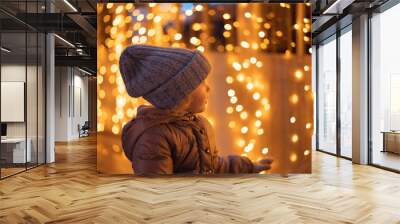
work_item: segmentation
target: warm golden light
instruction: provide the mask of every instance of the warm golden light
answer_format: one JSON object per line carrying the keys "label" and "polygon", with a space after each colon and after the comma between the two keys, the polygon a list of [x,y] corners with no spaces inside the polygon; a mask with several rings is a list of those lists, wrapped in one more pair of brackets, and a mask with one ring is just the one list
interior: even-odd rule
{"label": "warm golden light", "polygon": [[230,102],[233,104],[237,103],[238,100],[236,96],[234,96],[230,98]]}
{"label": "warm golden light", "polygon": [[226,77],[226,81],[228,84],[232,84],[234,81],[233,77],[232,76],[228,76]]}
{"label": "warm golden light", "polygon": [[236,122],[235,121],[231,121],[228,123],[228,127],[233,129],[234,128],[236,127]]}
{"label": "warm golden light", "polygon": [[252,90],[254,88],[254,84],[250,82],[251,83],[247,83],[246,87],[248,90]]}
{"label": "warm golden light", "polygon": [[223,19],[228,20],[231,18],[230,14],[226,13],[223,14]]}
{"label": "warm golden light", "polygon": [[293,134],[291,138],[291,141],[294,143],[298,142],[299,138],[297,134]]}
{"label": "warm golden light", "polygon": [[235,111],[234,110],[233,107],[229,106],[231,107],[227,107],[226,112],[226,113],[231,114]]}
{"label": "warm golden light", "polygon": [[261,110],[257,110],[255,113],[255,115],[258,119],[259,118],[262,116],[262,111]]}
{"label": "warm golden light", "polygon": [[311,123],[307,123],[306,125],[306,129],[310,129],[311,127]]}
{"label": "warm golden light", "polygon": [[297,161],[297,155],[294,153],[292,153],[290,157],[290,161],[293,162]]}
{"label": "warm golden light", "polygon": [[233,89],[229,89],[228,92],[228,96],[232,97],[235,96],[235,91]]}
{"label": "warm golden light", "polygon": [[260,93],[256,92],[253,94],[253,99],[255,100],[259,100],[261,96]]}
{"label": "warm golden light", "polygon": [[292,94],[290,98],[290,101],[294,104],[296,104],[297,103],[299,99],[297,94]]}
{"label": "warm golden light", "polygon": [[[309,117],[303,119],[306,113],[299,112],[311,102],[312,95],[309,74],[311,70],[308,59],[293,63],[292,59],[300,55],[308,56],[311,51],[310,42],[311,20],[295,17],[288,23],[281,25],[274,20],[280,15],[272,11],[253,11],[252,4],[238,4],[238,12],[227,8],[197,3],[190,5],[190,10],[177,3],[168,3],[168,7],[154,3],[139,5],[131,4],[109,3],[102,6],[103,13],[98,11],[100,32],[104,33],[99,41],[98,47],[106,47],[98,56],[101,62],[98,68],[97,85],[98,91],[98,132],[112,133],[116,138],[121,134],[123,125],[136,116],[137,107],[142,104],[150,105],[143,99],[134,99],[128,96],[119,69],[119,57],[126,46],[133,44],[153,44],[161,46],[182,47],[203,52],[213,65],[215,72],[212,89],[222,89],[224,100],[220,105],[224,107],[226,120],[211,110],[204,113],[213,125],[216,120],[221,122],[217,127],[222,131],[228,130],[232,135],[234,151],[253,160],[269,154],[277,157],[279,148],[274,138],[276,117],[282,117],[281,124],[286,120],[285,127],[290,129],[284,139],[290,139],[292,144],[299,142],[299,136],[293,133],[301,133],[301,129],[297,130],[297,124],[311,130],[312,124],[303,121],[312,121]],[[273,76],[290,76],[289,81],[294,89],[303,88],[305,92],[297,92],[281,91],[284,95],[289,94],[286,102],[275,95],[277,88]],[[303,148],[310,148],[307,141],[302,139],[301,144],[296,144],[297,154],[286,155],[292,162],[297,160],[297,155],[310,155],[310,151]],[[288,68],[283,68],[281,75],[273,67],[282,65],[274,57],[290,60]],[[282,3],[282,10],[295,12],[298,6]],[[289,117],[276,115],[283,112],[278,104],[288,108]],[[211,23],[217,20],[222,23],[217,36],[214,31],[216,25]],[[111,146],[112,152],[121,152],[121,148]],[[217,70],[223,67],[228,64],[228,71]],[[269,152],[267,145],[277,149]],[[219,103],[218,96],[211,104]],[[290,37],[294,32],[299,38]],[[190,30],[186,32],[186,24]],[[282,41],[285,46],[281,49]],[[306,52],[299,50],[305,48]],[[305,93],[304,103],[302,97]],[[273,60],[269,60],[273,54]]]}
{"label": "warm golden light", "polygon": [[248,115],[248,113],[244,111],[240,113],[240,118],[243,120],[247,119]]}
{"label": "warm golden light", "polygon": [[243,110],[243,106],[239,104],[239,105],[236,106],[236,110],[237,112],[241,112]]}
{"label": "warm golden light", "polygon": [[232,65],[233,67],[236,71],[240,71],[242,67],[240,63],[236,62],[235,61]]}
{"label": "warm golden light", "polygon": [[301,78],[302,80],[303,74],[300,70],[299,70],[298,69],[295,73],[295,77],[300,80]]}
{"label": "warm golden light", "polygon": [[243,82],[245,78],[243,74],[241,73],[239,73],[236,77],[239,82]]}
{"label": "warm golden light", "polygon": [[242,47],[245,48],[249,48],[250,46],[250,44],[246,41],[242,41],[241,44]]}

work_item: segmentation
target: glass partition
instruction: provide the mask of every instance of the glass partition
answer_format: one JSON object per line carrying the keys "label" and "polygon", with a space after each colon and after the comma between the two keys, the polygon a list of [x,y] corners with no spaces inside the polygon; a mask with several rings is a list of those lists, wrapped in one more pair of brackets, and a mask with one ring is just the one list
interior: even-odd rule
{"label": "glass partition", "polygon": [[37,13],[43,10],[44,1],[22,1],[0,1],[0,45],[1,49],[0,66],[1,95],[0,99],[1,123],[0,166],[0,178],[4,178],[36,166],[45,163],[45,70],[44,68],[46,55],[45,52],[45,35],[34,28],[23,22],[19,19],[30,13]]}

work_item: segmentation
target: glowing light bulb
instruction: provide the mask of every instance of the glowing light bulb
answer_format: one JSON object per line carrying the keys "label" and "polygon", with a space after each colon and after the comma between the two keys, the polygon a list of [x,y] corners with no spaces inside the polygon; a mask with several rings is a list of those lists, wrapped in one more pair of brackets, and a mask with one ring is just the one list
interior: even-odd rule
{"label": "glowing light bulb", "polygon": [[310,129],[311,127],[311,123],[307,123],[306,125],[306,129]]}
{"label": "glowing light bulb", "polygon": [[252,64],[256,64],[257,60],[255,57],[251,57],[250,60],[251,65]]}
{"label": "glowing light bulb", "polygon": [[237,112],[241,112],[243,110],[243,106],[239,104],[239,105],[236,106],[236,110]]}
{"label": "glowing light bulb", "polygon": [[304,88],[305,91],[309,91],[310,90],[310,86],[309,85],[305,85]]}
{"label": "glowing light bulb", "polygon": [[195,10],[198,11],[202,11],[203,9],[203,5],[199,5],[201,4],[197,5],[196,4]]}
{"label": "glowing light bulb", "polygon": [[251,18],[252,14],[249,12],[245,12],[244,15],[246,18]]}
{"label": "glowing light bulb", "polygon": [[248,115],[248,113],[244,111],[240,113],[240,118],[243,120],[247,119]]}
{"label": "glowing light bulb", "polygon": [[119,134],[119,127],[117,125],[113,125],[112,127],[112,131],[115,135]]}
{"label": "glowing light bulb", "polygon": [[234,121],[230,121],[228,124],[229,128],[233,128],[232,129],[236,127],[236,122]]}
{"label": "glowing light bulb", "polygon": [[239,82],[243,82],[245,78],[245,76],[241,73],[239,73],[236,77]]}
{"label": "glowing light bulb", "polygon": [[192,29],[195,31],[197,31],[201,30],[202,27],[200,23],[195,23],[192,25]]}
{"label": "glowing light bulb", "polygon": [[239,147],[243,147],[245,144],[245,140],[243,139],[239,139],[237,143]]}
{"label": "glowing light bulb", "polygon": [[232,28],[233,27],[229,24],[225,24],[224,26],[225,30],[231,30]]}
{"label": "glowing light bulb", "polygon": [[256,92],[253,94],[253,99],[255,100],[259,100],[261,96],[260,93]]}
{"label": "glowing light bulb", "polygon": [[258,34],[258,35],[260,38],[264,38],[265,36],[265,32],[264,31],[260,31]]}
{"label": "glowing light bulb", "polygon": [[306,156],[310,154],[310,151],[309,150],[305,150],[304,153],[305,157]]}
{"label": "glowing light bulb", "polygon": [[259,118],[262,116],[262,111],[261,110],[257,110],[255,113],[255,115],[258,119]]}
{"label": "glowing light bulb", "polygon": [[293,116],[291,117],[290,118],[290,123],[295,123],[296,122],[296,118]]}
{"label": "glowing light bulb", "polygon": [[235,96],[235,91],[233,89],[229,89],[227,93],[229,94],[227,95],[231,97]]}
{"label": "glowing light bulb", "polygon": [[250,82],[248,83],[247,83],[246,87],[248,90],[252,90],[254,88],[254,84]]}
{"label": "glowing light bulb", "polygon": [[259,127],[263,124],[262,123],[260,120],[256,120],[255,122],[255,126],[258,127]]}
{"label": "glowing light bulb", "polygon": [[260,61],[259,61],[256,63],[256,67],[261,68],[263,65],[264,64]]}
{"label": "glowing light bulb", "polygon": [[246,134],[248,131],[248,127],[244,126],[241,128],[241,133],[244,134]]}
{"label": "glowing light bulb", "polygon": [[226,81],[228,84],[232,84],[234,81],[233,77],[232,76],[228,76],[226,77]]}
{"label": "glowing light bulb", "polygon": [[155,23],[159,23],[161,20],[161,16],[157,16],[153,18],[155,19],[153,20]]}
{"label": "glowing light bulb", "polygon": [[244,148],[244,152],[247,153],[251,152],[253,148],[249,145],[248,145]]}
{"label": "glowing light bulb", "polygon": [[223,19],[228,20],[231,18],[231,15],[227,13],[224,13],[223,15]]}
{"label": "glowing light bulb", "polygon": [[310,69],[311,68],[307,65],[304,66],[304,71],[309,71]]}
{"label": "glowing light bulb", "polygon": [[295,73],[295,77],[299,80],[303,77],[303,73],[299,70],[298,69]]}
{"label": "glowing light bulb", "polygon": [[294,153],[292,153],[290,157],[290,161],[293,162],[297,161],[297,155]]}
{"label": "glowing light bulb", "polygon": [[297,103],[299,99],[297,94],[292,94],[290,98],[290,101],[294,104],[296,104]]}
{"label": "glowing light bulb", "polygon": [[237,103],[238,99],[236,96],[232,96],[234,97],[231,97],[230,102],[233,104]]}
{"label": "glowing light bulb", "polygon": [[143,14],[139,14],[137,17],[137,21],[142,21],[144,19],[144,15]]}
{"label": "glowing light bulb", "polygon": [[294,143],[298,142],[298,135],[297,134],[293,134],[291,138],[291,141]]}
{"label": "glowing light bulb", "polygon": [[257,135],[263,135],[264,134],[264,130],[261,128],[259,129],[257,129]]}
{"label": "glowing light bulb", "polygon": [[232,65],[233,67],[236,71],[240,71],[242,67],[240,63],[236,62],[235,61]]}
{"label": "glowing light bulb", "polygon": [[139,35],[144,35],[146,32],[146,28],[145,27],[141,27],[138,31]]}
{"label": "glowing light bulb", "polygon": [[244,48],[249,48],[250,46],[250,44],[246,41],[241,41],[241,44],[240,45]]}
{"label": "glowing light bulb", "polygon": [[265,155],[268,154],[269,150],[268,147],[264,147],[261,152],[263,152],[261,153]]}
{"label": "glowing light bulb", "polygon": [[189,9],[190,10],[186,10],[185,13],[186,16],[190,16],[193,15],[193,11]]}
{"label": "glowing light bulb", "polygon": [[226,108],[226,113],[231,114],[232,114],[234,110],[233,107],[230,106]]}

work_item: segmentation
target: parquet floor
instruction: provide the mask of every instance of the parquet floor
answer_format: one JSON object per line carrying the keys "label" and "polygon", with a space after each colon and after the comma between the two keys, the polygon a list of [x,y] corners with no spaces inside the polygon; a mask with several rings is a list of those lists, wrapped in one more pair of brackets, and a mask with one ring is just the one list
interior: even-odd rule
{"label": "parquet floor", "polygon": [[94,138],[86,138],[80,141],[57,145],[56,163],[40,167],[7,179],[0,181],[0,223],[211,223],[375,223],[400,223],[400,175],[368,166],[352,165],[350,161],[340,159],[321,153],[314,153],[313,175],[290,175],[287,179],[278,175],[222,177],[205,178],[201,177],[174,177],[154,178],[136,177],[125,175],[113,176],[98,174],[96,170],[96,147]]}

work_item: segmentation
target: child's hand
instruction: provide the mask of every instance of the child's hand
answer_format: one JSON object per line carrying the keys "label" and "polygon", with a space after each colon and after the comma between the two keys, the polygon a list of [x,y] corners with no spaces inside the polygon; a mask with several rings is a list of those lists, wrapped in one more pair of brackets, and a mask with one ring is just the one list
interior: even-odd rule
{"label": "child's hand", "polygon": [[259,172],[271,169],[271,165],[273,161],[272,159],[262,159],[260,160],[255,163],[254,164],[254,171],[255,173],[259,173]]}

